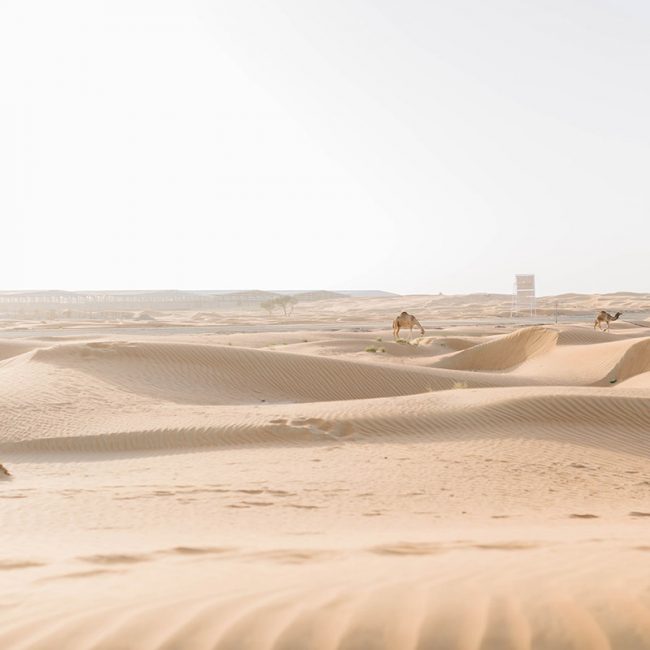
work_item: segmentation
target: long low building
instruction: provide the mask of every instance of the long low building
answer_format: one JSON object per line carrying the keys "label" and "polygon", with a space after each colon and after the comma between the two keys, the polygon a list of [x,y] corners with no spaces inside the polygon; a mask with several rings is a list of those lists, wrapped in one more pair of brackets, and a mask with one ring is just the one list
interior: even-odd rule
{"label": "long low building", "polygon": [[[261,306],[265,302],[282,297],[290,292],[274,292],[253,290],[247,291],[189,291],[169,290],[147,291],[99,291],[77,292],[50,290],[51,291],[0,292],[0,314],[9,315],[23,315],[53,311],[57,313],[67,310],[78,312],[133,310],[162,310],[166,311],[253,308]],[[325,299],[345,298],[344,294],[324,291],[289,293],[298,301],[304,302]]]}

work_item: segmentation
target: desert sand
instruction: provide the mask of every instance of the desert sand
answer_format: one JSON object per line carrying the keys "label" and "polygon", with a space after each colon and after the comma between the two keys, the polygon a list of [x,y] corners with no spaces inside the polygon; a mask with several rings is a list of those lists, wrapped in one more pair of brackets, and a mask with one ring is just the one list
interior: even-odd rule
{"label": "desert sand", "polygon": [[[535,320],[509,319],[504,296],[375,298],[322,301],[298,308],[290,320],[262,313],[157,313],[120,322],[0,321],[0,461],[12,475],[0,475],[0,647],[10,649],[407,649],[650,648],[650,327],[648,298],[625,294],[604,297],[572,295],[543,302]],[[390,320],[404,308],[415,314],[426,328],[425,336],[394,343]],[[600,307],[625,312],[607,334],[593,330],[593,315]]]}

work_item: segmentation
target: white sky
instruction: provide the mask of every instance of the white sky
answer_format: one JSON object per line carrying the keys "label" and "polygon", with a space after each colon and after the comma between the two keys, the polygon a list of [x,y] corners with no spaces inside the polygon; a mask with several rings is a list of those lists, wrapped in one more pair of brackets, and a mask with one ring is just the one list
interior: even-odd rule
{"label": "white sky", "polygon": [[379,288],[401,292],[510,292],[513,273],[536,273],[539,292],[650,290],[650,4],[645,0],[421,0],[277,0],[0,1],[0,217],[3,229],[0,268],[0,289],[205,288]]}

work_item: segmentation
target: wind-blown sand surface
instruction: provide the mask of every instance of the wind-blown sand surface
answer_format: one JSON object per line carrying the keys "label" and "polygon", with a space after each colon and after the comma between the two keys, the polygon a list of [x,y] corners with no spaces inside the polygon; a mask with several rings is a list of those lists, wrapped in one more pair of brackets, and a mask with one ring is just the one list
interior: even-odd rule
{"label": "wind-blown sand surface", "polygon": [[650,639],[650,328],[623,322],[613,323],[611,333],[593,332],[592,323],[506,327],[490,323],[433,329],[412,342],[393,343],[388,329],[363,331],[363,321],[335,332],[287,328],[287,332],[139,334],[118,330],[109,335],[0,339],[0,460],[14,476],[0,478],[1,538],[0,585],[0,648],[158,648],[162,649],[455,648],[649,648]]}

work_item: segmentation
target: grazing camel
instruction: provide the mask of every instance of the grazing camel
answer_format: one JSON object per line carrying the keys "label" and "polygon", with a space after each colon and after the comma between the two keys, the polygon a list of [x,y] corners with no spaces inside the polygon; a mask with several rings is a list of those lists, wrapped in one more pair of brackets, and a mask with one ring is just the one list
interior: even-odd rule
{"label": "grazing camel", "polygon": [[613,316],[607,312],[603,310],[598,313],[596,317],[594,325],[594,329],[599,328],[599,330],[603,331],[602,325],[604,323],[606,324],[606,328],[604,331],[609,331],[609,323],[612,321],[616,321],[622,314],[622,312],[618,312]]}
{"label": "grazing camel", "polygon": [[412,331],[414,326],[419,327],[422,337],[425,332],[422,326],[419,322],[413,315],[409,314],[404,310],[400,315],[395,318],[393,322],[393,332],[395,340],[399,338],[400,329],[409,327],[410,333],[409,339],[412,337]]}

